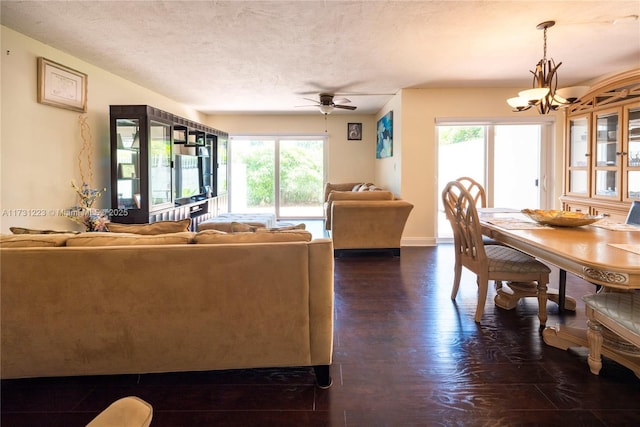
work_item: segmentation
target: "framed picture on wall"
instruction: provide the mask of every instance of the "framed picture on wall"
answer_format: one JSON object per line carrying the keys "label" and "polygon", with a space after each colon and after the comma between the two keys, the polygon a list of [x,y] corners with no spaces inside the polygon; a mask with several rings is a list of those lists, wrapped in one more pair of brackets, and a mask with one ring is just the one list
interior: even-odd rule
{"label": "framed picture on wall", "polygon": [[54,106],[80,112],[87,112],[87,74],[85,74],[49,60],[43,57],[38,57],[38,86],[37,101],[42,104]]}
{"label": "framed picture on wall", "polygon": [[362,140],[362,123],[348,123],[348,140]]}
{"label": "framed picture on wall", "polygon": [[377,133],[376,152],[376,158],[385,158],[393,156],[393,111],[391,111],[378,120],[376,132]]}

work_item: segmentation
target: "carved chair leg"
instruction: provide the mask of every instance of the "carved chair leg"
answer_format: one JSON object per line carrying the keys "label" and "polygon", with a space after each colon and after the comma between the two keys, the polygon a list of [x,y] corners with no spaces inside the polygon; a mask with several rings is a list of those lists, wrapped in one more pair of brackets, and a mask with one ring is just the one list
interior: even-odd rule
{"label": "carved chair leg", "polygon": [[477,281],[478,287],[478,299],[476,311],[475,316],[475,322],[479,323],[482,317],[488,293],[488,278],[484,275],[478,275]]}
{"label": "carved chair leg", "polygon": [[461,279],[462,270],[462,266],[461,262],[459,258],[457,258],[455,262],[454,269],[454,280],[453,287],[451,295],[451,299],[454,300],[456,297],[458,292]]}
{"label": "carved chair leg", "polygon": [[602,330],[602,326],[596,320],[587,320],[588,325],[587,336],[589,347],[588,363],[590,370],[593,374],[598,375],[602,367],[601,350],[603,341]]}

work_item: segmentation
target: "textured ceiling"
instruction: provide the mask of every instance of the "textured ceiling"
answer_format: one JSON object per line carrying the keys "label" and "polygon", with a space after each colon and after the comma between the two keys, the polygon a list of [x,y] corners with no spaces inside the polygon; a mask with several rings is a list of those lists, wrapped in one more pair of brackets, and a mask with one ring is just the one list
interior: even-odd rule
{"label": "textured ceiling", "polygon": [[531,87],[530,71],[543,55],[543,32],[535,28],[541,21],[556,20],[556,25],[548,31],[548,57],[563,63],[559,70],[559,86],[572,85],[640,66],[640,1],[222,1],[25,1],[1,0],[1,24],[205,113],[270,112],[316,112],[314,108],[297,108],[311,103],[302,98],[316,98],[320,92],[345,93],[359,113],[375,113],[390,97],[371,94],[393,94],[403,88],[454,87]]}

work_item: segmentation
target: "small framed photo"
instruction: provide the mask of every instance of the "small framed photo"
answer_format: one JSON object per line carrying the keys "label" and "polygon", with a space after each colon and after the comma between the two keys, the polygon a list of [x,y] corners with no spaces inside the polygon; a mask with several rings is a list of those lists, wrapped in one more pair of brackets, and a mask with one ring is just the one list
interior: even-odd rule
{"label": "small framed photo", "polygon": [[49,60],[43,57],[38,57],[38,88],[37,101],[42,104],[49,105],[80,112],[87,112],[87,74],[82,73]]}
{"label": "small framed photo", "polygon": [[362,140],[362,123],[348,123],[348,140]]}
{"label": "small framed photo", "polygon": [[135,164],[127,163],[122,163],[120,164],[119,165],[119,178],[122,179],[132,179],[136,177],[136,171]]}

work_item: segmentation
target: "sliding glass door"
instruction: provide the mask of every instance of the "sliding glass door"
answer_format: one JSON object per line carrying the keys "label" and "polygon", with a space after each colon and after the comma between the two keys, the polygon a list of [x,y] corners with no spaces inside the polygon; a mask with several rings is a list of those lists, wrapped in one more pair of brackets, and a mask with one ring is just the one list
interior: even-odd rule
{"label": "sliding glass door", "polygon": [[283,218],[323,218],[324,164],[324,139],[281,139],[279,143],[279,156],[277,188],[279,192],[277,216]]}
{"label": "sliding glass door", "polygon": [[541,181],[545,177],[541,173],[541,134],[542,130],[540,125],[497,125],[494,127],[493,154],[492,207],[511,207],[519,209],[541,207]]}
{"label": "sliding glass door", "polygon": [[[450,124],[437,125],[438,149],[438,187],[439,191],[450,181],[465,176],[473,178],[485,187],[488,207],[505,207],[517,209],[530,208],[546,208],[547,202],[546,181],[552,172],[549,162],[543,160],[549,157],[550,147],[549,136],[549,123],[516,124],[484,124],[480,125]],[[437,235],[438,239],[452,239],[451,227],[446,219],[441,201],[438,196]]]}
{"label": "sliding glass door", "polygon": [[265,212],[274,213],[277,218],[323,218],[322,203],[324,181],[325,137],[297,137],[293,136],[269,137],[253,137],[233,136],[230,141],[231,180],[230,185],[230,212]]}

